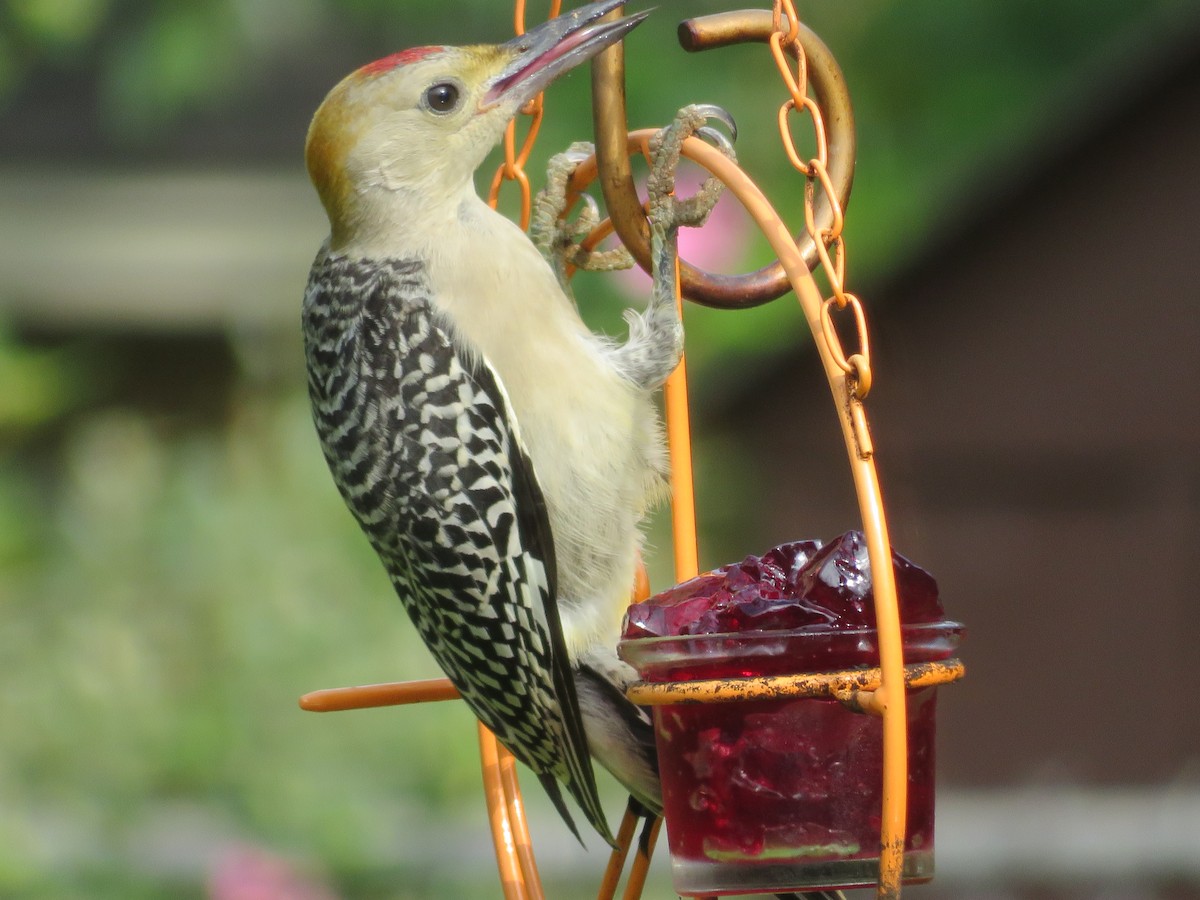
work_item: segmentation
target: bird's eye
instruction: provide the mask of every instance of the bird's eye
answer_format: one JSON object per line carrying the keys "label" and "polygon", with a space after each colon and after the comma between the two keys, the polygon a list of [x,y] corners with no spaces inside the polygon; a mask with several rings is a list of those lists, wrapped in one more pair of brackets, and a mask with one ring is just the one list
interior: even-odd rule
{"label": "bird's eye", "polygon": [[455,109],[459,103],[460,91],[454,83],[437,83],[426,90],[424,97],[425,103],[431,111],[439,113],[446,113]]}

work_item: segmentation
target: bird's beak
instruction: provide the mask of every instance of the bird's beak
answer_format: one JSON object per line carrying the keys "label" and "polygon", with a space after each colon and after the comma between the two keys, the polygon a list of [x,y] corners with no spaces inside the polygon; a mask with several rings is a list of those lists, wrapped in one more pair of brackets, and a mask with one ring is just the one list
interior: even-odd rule
{"label": "bird's beak", "polygon": [[619,41],[649,15],[649,10],[609,22],[595,23],[598,19],[624,4],[627,0],[598,0],[550,20],[502,45],[512,55],[512,59],[496,77],[481,103],[481,109],[489,109],[502,102],[511,103],[518,107],[541,92],[558,76],[595,56],[606,48]]}

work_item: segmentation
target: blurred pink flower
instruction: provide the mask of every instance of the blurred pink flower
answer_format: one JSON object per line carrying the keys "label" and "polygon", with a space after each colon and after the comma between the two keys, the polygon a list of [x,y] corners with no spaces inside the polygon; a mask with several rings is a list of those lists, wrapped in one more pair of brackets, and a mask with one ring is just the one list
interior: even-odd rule
{"label": "blurred pink flower", "polygon": [[258,847],[241,846],[224,853],[214,866],[208,880],[207,893],[209,900],[338,900],[337,896],[323,879],[315,873],[307,870],[293,861]]}
{"label": "blurred pink flower", "polygon": [[[751,233],[749,217],[738,201],[726,190],[703,228],[681,228],[679,234],[679,251],[682,258],[702,269],[715,272],[727,272],[741,261],[748,248]],[[645,298],[650,286],[650,277],[636,266],[632,269],[617,272],[617,282],[622,290],[630,296]],[[700,186],[704,174],[694,167],[680,169],[677,175],[677,195],[689,198]]]}

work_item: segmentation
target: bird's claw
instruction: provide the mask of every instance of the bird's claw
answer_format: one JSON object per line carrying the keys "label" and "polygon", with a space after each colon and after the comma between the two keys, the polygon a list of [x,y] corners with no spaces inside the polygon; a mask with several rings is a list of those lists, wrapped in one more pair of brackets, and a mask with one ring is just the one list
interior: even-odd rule
{"label": "bird's claw", "polygon": [[[736,123],[730,112],[715,104],[695,104],[680,109],[672,123],[659,131],[650,141],[651,165],[647,182],[649,223],[654,246],[652,269],[667,269],[667,256],[672,256],[678,227],[701,227],[719,199],[724,186],[710,176],[692,196],[682,199],[675,197],[675,175],[686,139],[694,135],[712,144],[727,157],[735,159]],[[554,268],[561,284],[567,289],[567,274],[571,266],[593,271],[629,268],[634,263],[625,247],[607,251],[586,250],[581,243],[602,218],[595,198],[585,193],[569,199],[569,184],[576,167],[594,154],[593,144],[579,141],[553,157],[548,166],[546,187],[536,195],[530,231],[532,238]],[[569,207],[579,199],[584,207],[574,219],[568,218]],[[710,120],[719,124],[724,130],[709,125]]]}
{"label": "bird's claw", "polygon": [[[569,183],[577,167],[594,154],[593,144],[579,141],[553,157],[548,164],[546,187],[536,195],[530,228],[531,237],[555,270],[561,285],[569,294],[567,273],[570,267],[599,271],[628,268],[635,263],[624,247],[608,251],[598,251],[585,248],[579,243],[592,232],[601,220],[599,205],[592,195],[583,192],[570,199]],[[568,218],[572,201],[582,201],[583,207],[575,219]]]}
{"label": "bird's claw", "polygon": [[702,126],[696,130],[696,136],[704,138],[710,143],[717,147],[722,153],[728,157],[734,156],[733,142],[737,138],[728,136],[723,132],[709,126]]}
{"label": "bird's claw", "polygon": [[[692,108],[707,119],[714,119],[724,125],[729,134],[728,139],[729,144],[736,143],[738,132],[736,122],[732,114],[722,107],[714,104],[695,104]],[[713,131],[705,126],[696,133],[703,131]],[[721,141],[727,140],[722,136]]]}
{"label": "bird's claw", "polygon": [[[649,213],[652,229],[657,225],[666,233],[681,226],[696,227],[703,225],[724,188],[718,180],[710,176],[693,196],[682,200],[675,197],[675,175],[685,139],[693,135],[709,140],[728,158],[735,159],[733,146],[737,133],[736,124],[730,114],[721,107],[709,103],[685,107],[678,112],[672,124],[659,131],[651,141],[651,172],[648,179]],[[706,124],[712,118],[726,127],[730,136]]]}
{"label": "bird's claw", "polygon": [[683,333],[676,306],[676,280],[678,233],[680,226],[701,226],[719,199],[723,186],[718,179],[709,177],[693,196],[680,201],[675,195],[677,169],[685,140],[694,135],[711,139],[726,156],[733,157],[732,140],[707,124],[710,117],[727,126],[731,134],[737,134],[732,119],[723,109],[710,105],[686,106],[678,112],[673,122],[655,134],[650,140],[650,172],[647,179],[648,207],[651,253],[652,299],[642,319],[645,331],[663,334],[662,345],[672,352],[661,355],[669,364],[662,367],[661,377],[665,379],[677,361],[682,350]]}

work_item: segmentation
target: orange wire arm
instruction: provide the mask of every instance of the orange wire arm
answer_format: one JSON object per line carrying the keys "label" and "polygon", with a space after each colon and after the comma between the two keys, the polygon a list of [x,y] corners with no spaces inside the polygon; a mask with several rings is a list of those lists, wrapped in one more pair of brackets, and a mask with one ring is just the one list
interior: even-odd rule
{"label": "orange wire arm", "polygon": [[743,170],[705,142],[690,137],[684,144],[683,154],[715,174],[738,198],[760,228],[783,265],[807,319],[827,377],[841,426],[858,499],[872,567],[880,657],[881,683],[876,692],[876,703],[883,713],[883,796],[879,898],[883,900],[899,897],[907,807],[907,740],[904,666],[894,570],[881,491],[860,398],[848,373],[838,363],[836,353],[826,336],[822,314],[824,301],[788,230],[763,193]]}
{"label": "orange wire arm", "polygon": [[[851,357],[857,365],[849,363],[828,323],[829,309],[787,227],[761,190],[737,164],[703,141],[691,137],[683,143],[683,155],[707,169],[731,190],[754,220],[777,255],[802,308],[824,368],[843,433],[872,566],[880,659],[881,680],[869,704],[883,715],[883,797],[879,899],[899,897],[907,810],[907,742],[905,677],[896,587],[885,513],[863,401],[871,373],[861,353]],[[579,193],[599,175],[595,155],[578,165],[570,184]],[[686,425],[686,388],[677,386],[685,401],[668,408],[668,426],[671,437]],[[627,134],[627,151],[649,156],[649,142],[656,130],[644,129]],[[681,569],[677,539],[677,575],[681,581],[695,574],[695,570]],[[673,415],[683,419],[671,433]],[[667,390],[668,402],[672,396],[670,381]]]}

